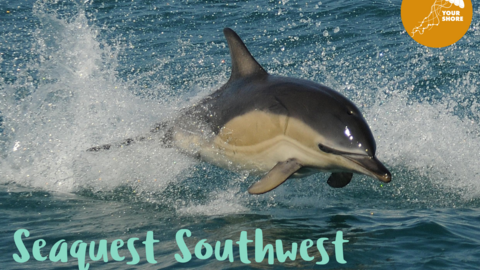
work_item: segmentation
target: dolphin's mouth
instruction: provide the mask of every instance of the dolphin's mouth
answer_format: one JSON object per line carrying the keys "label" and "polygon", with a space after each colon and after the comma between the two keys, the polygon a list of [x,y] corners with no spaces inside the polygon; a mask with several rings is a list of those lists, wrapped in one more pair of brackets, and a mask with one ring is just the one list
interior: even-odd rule
{"label": "dolphin's mouth", "polygon": [[361,155],[342,155],[346,158],[357,164],[366,170],[366,172],[361,172],[376,178],[381,181],[387,183],[391,181],[391,174],[389,171],[375,156],[373,157]]}

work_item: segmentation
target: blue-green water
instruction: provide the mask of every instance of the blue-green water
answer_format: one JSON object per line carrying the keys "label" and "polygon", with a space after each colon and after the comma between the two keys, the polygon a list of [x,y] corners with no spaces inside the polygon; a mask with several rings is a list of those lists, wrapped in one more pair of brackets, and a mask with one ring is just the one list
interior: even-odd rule
{"label": "blue-green water", "polygon": [[[243,3],[232,1],[19,1],[1,0],[0,5],[0,212],[0,263],[2,269],[77,269],[77,260],[69,255],[68,262],[37,261],[33,258],[22,264],[15,262],[12,255],[18,253],[13,236],[18,229],[28,229],[31,235],[24,242],[30,252],[34,241],[43,238],[47,245],[41,250],[44,257],[58,240],[65,239],[69,248],[75,240],[92,241],[139,238],[135,245],[141,259],[137,265],[126,265],[132,258],[126,246],[119,250],[125,261],[92,262],[89,269],[232,268],[417,269],[478,269],[480,262],[480,85],[479,74],[480,10],[475,4],[471,28],[459,42],[447,48],[433,49],[419,45],[405,33],[400,16],[401,1],[250,1]],[[376,138],[378,156],[392,172],[393,180],[388,185],[364,176],[355,176],[351,184],[342,189],[332,189],[326,183],[327,173],[289,181],[272,192],[258,196],[250,196],[245,190],[258,178],[241,172],[231,172],[188,158],[172,149],[163,149],[154,143],[144,143],[101,153],[85,152],[89,147],[145,133],[156,123],[169,117],[215,90],[228,79],[230,71],[228,49],[221,30],[230,26],[242,37],[254,56],[270,73],[308,79],[330,86],[353,100],[364,114]],[[233,246],[234,262],[194,258],[186,264],[178,263],[173,254],[180,253],[174,237],[180,229],[189,229],[193,235],[185,241],[192,252],[201,238],[214,245],[216,241],[239,240],[241,231],[247,231],[249,239],[253,239],[256,227],[262,229],[265,244],[281,239],[287,248],[306,239],[329,238],[325,245],[330,261],[323,267],[314,263],[321,260],[319,252],[311,247],[312,262],[301,259],[272,264],[255,262],[255,245],[248,246],[249,265],[241,263],[238,245]],[[339,230],[349,242],[343,245],[346,264],[337,263],[332,242]],[[143,242],[149,230],[161,242],[154,244],[155,264],[147,262]]]}

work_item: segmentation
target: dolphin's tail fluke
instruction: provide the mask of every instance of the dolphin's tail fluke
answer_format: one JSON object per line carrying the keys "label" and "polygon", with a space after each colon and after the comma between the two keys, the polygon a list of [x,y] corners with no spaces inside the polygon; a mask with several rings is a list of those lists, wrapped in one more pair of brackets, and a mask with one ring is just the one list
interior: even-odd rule
{"label": "dolphin's tail fluke", "polygon": [[132,138],[128,138],[122,141],[114,143],[106,144],[98,146],[92,147],[86,150],[88,152],[96,152],[118,148],[120,148],[134,144],[137,142],[154,141],[159,141],[161,146],[165,148],[172,148],[172,130],[168,122],[163,122],[157,124],[151,129],[149,134]]}
{"label": "dolphin's tail fluke", "polygon": [[110,150],[116,148],[121,148],[135,143],[136,142],[144,141],[149,140],[149,138],[144,136],[140,136],[138,137],[132,138],[128,138],[120,142],[113,143],[92,147],[86,150],[88,152],[97,152],[106,150]]}

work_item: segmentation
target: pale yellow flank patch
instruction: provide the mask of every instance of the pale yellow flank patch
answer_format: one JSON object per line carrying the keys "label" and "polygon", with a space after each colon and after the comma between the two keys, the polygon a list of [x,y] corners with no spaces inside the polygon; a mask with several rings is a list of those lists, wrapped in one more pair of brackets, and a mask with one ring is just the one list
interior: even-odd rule
{"label": "pale yellow flank patch", "polygon": [[325,138],[303,122],[295,118],[256,110],[234,118],[222,128],[216,137],[208,138],[202,135],[178,130],[175,134],[175,141],[176,145],[187,152],[200,154],[203,159],[218,166],[230,169],[238,167],[260,173],[268,172],[279,162],[295,157],[303,166],[313,167],[319,170],[332,171],[350,169],[357,171],[362,170],[358,165],[338,155],[327,154],[319,150],[318,143],[325,143]]}

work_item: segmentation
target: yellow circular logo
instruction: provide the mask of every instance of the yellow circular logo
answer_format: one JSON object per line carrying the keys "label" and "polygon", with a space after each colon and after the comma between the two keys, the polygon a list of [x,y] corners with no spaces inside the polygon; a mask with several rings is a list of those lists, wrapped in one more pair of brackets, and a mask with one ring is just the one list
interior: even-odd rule
{"label": "yellow circular logo", "polygon": [[461,39],[466,33],[470,26],[472,18],[472,4],[470,0],[403,0],[401,8],[401,15],[404,27],[409,35],[417,42],[425,46],[437,48],[449,46]]}

